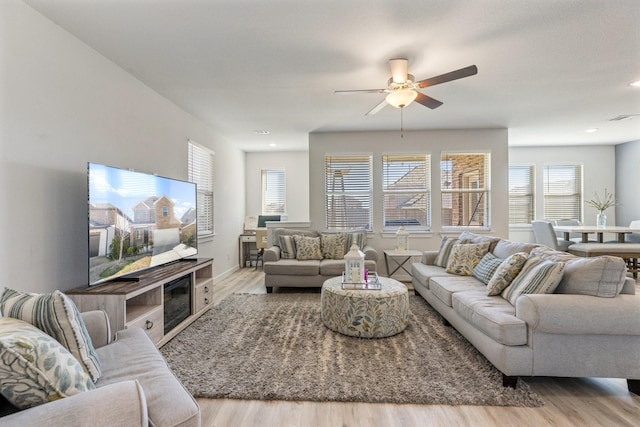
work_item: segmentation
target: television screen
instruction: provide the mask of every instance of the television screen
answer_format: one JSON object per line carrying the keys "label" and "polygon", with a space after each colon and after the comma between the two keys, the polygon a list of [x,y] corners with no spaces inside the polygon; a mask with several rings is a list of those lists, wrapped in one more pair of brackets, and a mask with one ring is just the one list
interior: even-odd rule
{"label": "television screen", "polygon": [[134,272],[168,263],[197,254],[196,184],[192,183],[93,163],[88,163],[89,286],[124,276],[133,277]]}

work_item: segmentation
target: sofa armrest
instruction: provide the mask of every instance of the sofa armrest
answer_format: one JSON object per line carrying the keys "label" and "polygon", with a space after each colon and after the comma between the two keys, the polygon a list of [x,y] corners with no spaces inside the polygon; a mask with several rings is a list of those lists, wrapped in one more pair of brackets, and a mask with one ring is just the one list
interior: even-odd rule
{"label": "sofa armrest", "polygon": [[128,426],[148,426],[148,419],[146,399],[142,388],[136,380],[129,380],[112,384],[34,407],[0,418],[0,423],[3,427],[46,426],[52,427],[61,426],[113,426],[117,425]]}
{"label": "sofa armrest", "polygon": [[81,313],[81,316],[91,338],[92,343],[95,348],[101,347],[111,343],[111,336],[110,325],[107,313],[102,310],[93,310]]}
{"label": "sofa armrest", "polygon": [[536,332],[563,334],[640,335],[640,295],[619,295],[613,298],[607,298],[583,295],[565,294],[526,294],[520,296],[516,301],[516,316],[526,322],[528,327]]}
{"label": "sofa armrest", "polygon": [[376,250],[372,247],[368,245],[364,245],[366,246],[362,249],[362,251],[365,255],[365,260],[372,260],[377,262],[378,260],[378,254]]}
{"label": "sofa armrest", "polygon": [[424,251],[422,255],[422,257],[421,262],[426,265],[434,265],[435,260],[438,254],[438,251]]}
{"label": "sofa armrest", "polygon": [[281,250],[279,246],[271,246],[270,248],[266,249],[265,250],[263,256],[263,262],[272,262],[279,261],[281,257]]}

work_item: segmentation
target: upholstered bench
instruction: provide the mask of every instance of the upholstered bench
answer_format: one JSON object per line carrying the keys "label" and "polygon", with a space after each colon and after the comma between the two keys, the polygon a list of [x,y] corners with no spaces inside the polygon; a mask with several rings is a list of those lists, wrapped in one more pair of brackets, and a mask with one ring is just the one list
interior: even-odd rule
{"label": "upholstered bench", "polygon": [[634,278],[637,278],[639,269],[638,262],[638,258],[640,258],[640,243],[577,243],[572,245],[568,248],[568,252],[576,256],[589,257],[593,257],[605,255],[616,256],[624,259],[627,265],[628,272],[632,274]]}

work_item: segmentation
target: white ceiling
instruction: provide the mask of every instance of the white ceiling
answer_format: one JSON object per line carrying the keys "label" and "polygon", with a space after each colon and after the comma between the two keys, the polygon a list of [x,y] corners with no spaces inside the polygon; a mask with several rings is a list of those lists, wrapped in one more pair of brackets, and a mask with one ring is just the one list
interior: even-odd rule
{"label": "white ceiling", "polygon": [[[380,130],[400,130],[400,111],[388,106],[372,117],[364,114],[384,98],[381,94],[335,95],[333,90],[384,88],[390,75],[387,60],[396,57],[409,58],[409,72],[419,80],[474,64],[478,66],[478,75],[424,89],[424,93],[445,103],[434,111],[415,103],[404,109],[404,130],[508,127],[511,146],[538,145],[608,144],[640,140],[640,89],[628,85],[640,79],[640,0],[196,0],[24,0],[28,4],[165,97],[216,129],[226,139],[246,151],[307,150],[308,132]],[[639,115],[622,121],[609,121],[619,115]],[[269,135],[257,135],[256,130],[269,130]],[[598,132],[586,133],[588,128],[598,128]]]}

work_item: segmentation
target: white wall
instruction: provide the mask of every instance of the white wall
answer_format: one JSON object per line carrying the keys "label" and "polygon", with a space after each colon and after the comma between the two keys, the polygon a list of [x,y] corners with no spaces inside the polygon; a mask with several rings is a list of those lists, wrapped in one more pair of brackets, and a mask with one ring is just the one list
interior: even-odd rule
{"label": "white wall", "polygon": [[[372,153],[374,161],[374,224],[374,230],[369,235],[368,242],[379,251],[380,259],[379,268],[383,268],[382,250],[394,248],[395,242],[395,235],[382,233],[382,183],[381,178],[382,154],[401,153],[431,153],[432,182],[439,182],[439,163],[441,151],[459,151],[470,150],[487,151],[491,153],[491,229],[486,233],[498,236],[508,236],[508,200],[507,196],[508,162],[507,129],[478,129],[471,130],[405,131],[404,138],[400,138],[399,132],[366,132],[314,133],[310,134],[309,156],[309,169],[310,217],[313,227],[320,230],[325,227],[324,208],[324,156],[328,153]],[[440,208],[440,193],[438,185],[432,185],[432,233],[412,234],[410,238],[410,248],[418,250],[437,249],[441,239]]]}
{"label": "white wall", "polygon": [[231,148],[209,127],[148,88],[129,74],[20,1],[0,1],[2,85],[0,113],[1,121],[0,212],[0,285],[33,292],[66,290],[87,284],[87,201],[86,164],[90,161],[182,179],[187,178],[187,138],[192,139],[216,152],[216,178],[217,184],[215,216],[217,236],[200,246],[200,257],[214,257],[214,274],[221,275],[237,266],[238,235],[241,231],[244,214],[244,152]]}
{"label": "white wall", "polygon": [[617,199],[620,203],[616,210],[616,223],[619,225],[628,225],[631,221],[640,220],[640,200],[638,187],[640,184],[640,140],[617,145],[615,153],[616,161],[616,195]]}
{"label": "white wall", "polygon": [[278,152],[270,153],[264,152],[246,153],[245,173],[246,177],[246,199],[245,203],[247,215],[261,215],[261,170],[266,169],[284,169],[286,182],[287,221],[309,221],[309,156],[307,151],[297,151],[295,152]]}
{"label": "white wall", "polygon": [[[586,201],[591,199],[596,191],[602,197],[605,188],[609,191],[617,192],[615,179],[616,171],[615,146],[582,146],[578,147],[572,146],[548,147],[510,147],[509,152],[509,165],[535,165],[536,183],[536,219],[544,219],[543,200],[543,166],[551,164],[581,164],[583,168],[583,193]],[[530,226],[522,228],[511,228],[509,236],[512,240],[535,242]],[[584,206],[583,221],[585,225],[595,225],[597,212],[593,207]],[[615,225],[616,207],[611,207],[606,212],[608,225]]]}

